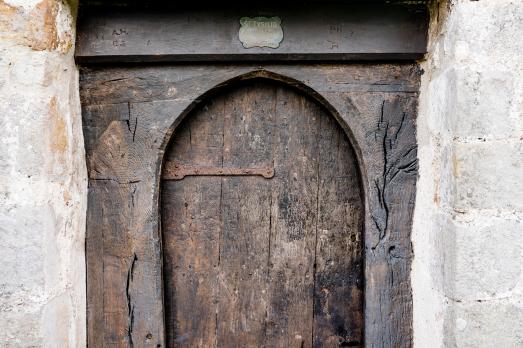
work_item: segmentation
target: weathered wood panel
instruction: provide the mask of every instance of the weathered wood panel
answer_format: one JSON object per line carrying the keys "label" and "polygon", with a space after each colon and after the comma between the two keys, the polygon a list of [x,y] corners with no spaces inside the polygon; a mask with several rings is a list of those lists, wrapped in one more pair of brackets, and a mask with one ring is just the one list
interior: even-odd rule
{"label": "weathered wood panel", "polygon": [[[179,182],[165,181],[162,192],[164,258],[166,321],[168,346],[191,347],[211,347],[215,345],[218,275],[217,263],[220,252],[219,244],[221,224],[219,215],[221,194],[220,178],[208,177],[188,177]],[[175,134],[173,145],[176,151],[167,153],[166,159],[186,163],[192,160],[201,165],[216,166],[222,164],[223,120],[217,120],[216,124],[204,121],[216,118],[205,106],[197,117],[187,120],[188,124]]]}
{"label": "weathered wood panel", "polygon": [[[322,317],[322,329],[330,344],[362,344],[363,322],[363,296],[342,296],[363,291],[362,252],[362,199],[357,169],[348,139],[332,117],[304,96],[278,84],[254,81],[233,91],[211,99],[181,124],[166,155],[167,161],[193,165],[240,168],[274,166],[275,176],[269,180],[258,177],[227,177],[219,178],[203,176],[163,182],[162,208],[164,239],[168,345],[199,347],[215,346],[222,347],[302,347],[325,346],[324,339],[314,342],[315,312]],[[315,279],[316,245],[318,241],[318,213],[333,225],[322,224],[322,233],[334,233],[335,238],[321,240],[320,258],[333,254],[340,258],[328,258],[328,265],[318,272],[318,292],[314,291]],[[342,180],[347,182],[348,192],[340,192],[337,201],[320,199],[320,169],[331,186]],[[324,291],[334,292],[327,300],[316,300],[331,308],[315,308],[315,295],[326,297]],[[340,168],[331,174],[331,166],[320,166],[320,162],[340,161]],[[345,224],[341,222],[339,213],[326,217],[337,209],[337,204],[342,204]],[[319,141],[322,135],[336,139],[334,144]],[[328,267],[336,269],[334,273],[323,272]],[[355,340],[347,332],[357,332]]]}
{"label": "weathered wood panel", "polygon": [[[260,346],[264,338],[266,313],[268,300],[267,281],[270,253],[270,181],[260,177],[232,177],[222,178],[222,198],[221,202],[223,227],[220,242],[220,270],[218,324],[217,347],[251,347]],[[262,167],[273,164],[270,162],[272,146],[271,138],[273,111],[272,91],[255,84],[245,86],[239,91],[217,97],[224,107],[215,116],[224,118],[223,159],[222,166],[235,168],[248,167]]]}
{"label": "weathered wood panel", "polygon": [[[343,65],[252,65],[197,66],[199,65],[82,69],[81,91],[90,182],[87,241],[88,259],[88,300],[90,311],[88,319],[90,347],[105,346],[102,337],[128,332],[129,319],[104,321],[99,309],[107,301],[118,301],[129,283],[132,307],[123,303],[117,307],[120,313],[128,313],[128,307],[134,308],[134,319],[131,334],[134,343],[148,346],[165,345],[163,338],[162,290],[158,192],[162,158],[170,136],[186,115],[199,104],[206,92],[254,78],[272,79],[298,88],[322,105],[336,117],[353,146],[362,177],[361,186],[364,193],[365,345],[371,347],[410,347],[412,340],[412,305],[409,274],[412,254],[410,236],[417,170],[415,127],[419,70],[415,64]],[[105,283],[104,255],[117,257],[121,261],[111,260],[112,271],[125,276],[133,268],[131,281]],[[131,242],[122,250],[118,235],[120,228],[114,225],[125,226]],[[119,212],[109,219],[103,217],[102,206]],[[335,202],[331,187],[325,186],[324,200]],[[320,212],[318,226],[331,224]],[[128,337],[121,339],[117,345],[128,346]],[[119,193],[128,186],[133,187],[131,194]],[[99,118],[92,126],[91,117]],[[323,325],[319,321],[317,326],[320,331]],[[326,253],[325,258],[337,256]],[[260,177],[252,180],[267,180]]]}
{"label": "weathered wood panel", "polygon": [[[248,7],[191,9],[183,9],[155,11],[148,10],[126,11],[120,8],[107,11],[86,12],[80,17],[76,49],[76,58],[79,63],[113,62],[235,61],[316,60],[355,60],[420,59],[426,52],[427,14],[423,11],[413,11],[401,6],[355,6],[339,4],[315,4],[274,7],[251,3]],[[284,37],[278,48],[261,47],[244,48],[238,37],[240,17],[277,16],[281,18]]]}
{"label": "weathered wood panel", "polygon": [[364,214],[363,200],[357,164],[353,150],[345,139],[346,135],[333,118],[323,118],[320,130],[319,146],[320,150],[318,173],[319,192],[318,190],[317,233],[314,290],[314,342],[317,347],[363,346],[364,338],[364,318],[362,309],[364,301],[363,267],[364,259],[362,235]]}
{"label": "weathered wood panel", "polygon": [[328,116],[317,106],[302,97],[283,89],[278,89],[274,97],[276,119],[273,134],[274,138],[273,157],[276,176],[271,180],[272,188],[271,261],[269,296],[271,302],[267,312],[267,347],[312,347],[314,266],[318,197],[318,189],[317,176],[319,153],[317,141],[321,120]]}

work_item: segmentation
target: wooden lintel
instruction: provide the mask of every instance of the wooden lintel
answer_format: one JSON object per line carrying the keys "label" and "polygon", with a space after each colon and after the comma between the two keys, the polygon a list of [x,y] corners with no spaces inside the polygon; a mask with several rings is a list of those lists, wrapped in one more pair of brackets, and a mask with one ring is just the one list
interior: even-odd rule
{"label": "wooden lintel", "polygon": [[[413,11],[403,7],[387,5],[362,6],[313,4],[306,6],[287,6],[279,11],[278,7],[212,10],[184,10],[176,11],[138,10],[87,11],[80,16],[76,49],[77,63],[104,63],[197,62],[288,61],[365,61],[388,60],[413,60],[421,58],[426,52],[428,15],[422,11]],[[283,30],[283,39],[278,48],[262,47],[245,48],[239,40],[240,18],[246,16],[279,16]]]}

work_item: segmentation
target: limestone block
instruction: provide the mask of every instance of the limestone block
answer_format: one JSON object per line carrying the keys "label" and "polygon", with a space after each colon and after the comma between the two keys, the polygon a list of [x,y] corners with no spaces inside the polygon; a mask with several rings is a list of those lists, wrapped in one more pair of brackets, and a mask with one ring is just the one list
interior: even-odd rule
{"label": "limestone block", "polygon": [[478,1],[458,0],[453,2],[457,4],[451,9],[452,13],[444,40],[449,56],[459,64],[464,66],[474,64],[481,65],[487,68],[501,68],[511,74],[518,75],[518,64],[520,69],[523,62],[520,54],[523,50],[523,42],[520,38],[523,31],[523,7],[520,1],[508,0],[500,0]]}
{"label": "limestone block", "polygon": [[470,143],[456,143],[454,150],[455,189],[456,195],[454,208],[460,211],[466,211],[471,208],[484,209],[523,209],[523,182],[522,178],[523,168],[523,141],[517,140],[515,141],[505,141]]}
{"label": "limestone block", "polygon": [[452,312],[451,319],[445,324],[448,326],[447,347],[474,348],[489,348],[493,347],[508,348],[521,348],[523,345],[523,304],[521,300],[512,302],[501,300],[499,301],[456,303]]}
{"label": "limestone block", "polygon": [[0,347],[5,348],[32,347],[42,347],[42,342],[43,338],[39,330],[26,330],[20,327],[20,323],[24,323],[24,327],[38,328],[40,325],[40,319],[41,315],[40,311],[31,312],[29,311],[22,311],[18,312],[6,312],[2,313],[2,334],[0,337]]}
{"label": "limestone block", "polygon": [[480,69],[458,68],[447,75],[452,86],[446,93],[451,95],[447,101],[450,111],[448,116],[452,125],[452,133],[454,137],[463,138],[479,138],[500,139],[517,136],[523,133],[523,114],[516,113],[517,99],[516,92],[522,93],[516,88],[513,75],[507,71],[493,71]]}
{"label": "limestone block", "polygon": [[475,213],[455,216],[453,232],[453,243],[448,243],[446,247],[451,248],[445,261],[448,266],[445,271],[446,275],[446,295],[456,301],[482,301],[497,298],[505,298],[518,293],[523,285],[523,217],[515,214],[508,214],[496,217],[483,213]]}
{"label": "limestone block", "polygon": [[[425,73],[422,77],[418,126],[420,176],[417,188],[416,214],[413,234],[414,258],[412,276],[414,299],[414,347],[444,347],[523,347],[523,320],[521,255],[523,190],[522,150],[523,86],[523,42],[523,2],[511,0],[491,0],[485,1],[453,0],[439,2],[441,6],[435,6],[431,21],[429,53],[422,65]],[[446,296],[446,301],[439,301],[442,294]]]}
{"label": "limestone block", "polygon": [[426,143],[431,137],[423,136],[425,132],[442,138],[444,142],[450,135],[451,125],[448,117],[441,117],[450,113],[448,100],[453,100],[456,94],[455,87],[455,79],[452,75],[452,71],[446,71],[439,74],[430,74],[430,70],[422,76],[422,82],[420,98],[420,114],[418,120],[418,146],[431,145]]}

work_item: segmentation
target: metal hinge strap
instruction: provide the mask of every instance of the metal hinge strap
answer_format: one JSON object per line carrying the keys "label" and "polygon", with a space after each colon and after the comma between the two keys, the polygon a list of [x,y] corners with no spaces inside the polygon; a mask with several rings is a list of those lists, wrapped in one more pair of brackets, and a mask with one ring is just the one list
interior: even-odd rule
{"label": "metal hinge strap", "polygon": [[181,180],[187,176],[261,176],[267,179],[274,177],[274,168],[269,166],[267,167],[243,168],[223,167],[200,166],[188,165],[173,161],[166,161],[162,179],[167,180]]}

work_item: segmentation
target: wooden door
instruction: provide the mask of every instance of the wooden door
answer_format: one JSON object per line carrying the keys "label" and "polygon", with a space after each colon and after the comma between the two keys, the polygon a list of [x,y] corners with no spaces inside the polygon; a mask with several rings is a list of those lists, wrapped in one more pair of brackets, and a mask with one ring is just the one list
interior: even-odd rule
{"label": "wooden door", "polygon": [[[262,79],[254,79],[236,85],[204,101],[186,117],[176,129],[165,156],[161,192],[161,208],[164,260],[164,292],[167,347],[330,347],[363,346],[364,317],[363,250],[363,232],[364,216],[360,178],[354,152],[344,131],[333,116],[307,96],[289,86]],[[181,177],[183,171],[190,175]]]}
{"label": "wooden door", "polygon": [[[118,0],[84,1],[78,19],[75,59],[80,65],[80,91],[89,185],[86,231],[87,309],[87,343],[89,347],[304,347],[361,346],[381,348],[412,346],[411,235],[417,176],[416,119],[421,70],[416,62],[426,54],[428,19],[426,1],[373,0],[371,5],[358,1],[311,1],[305,7],[292,2],[256,2],[202,6],[201,2],[171,2]],[[247,23],[258,44],[243,40]],[[264,29],[267,19],[277,27],[268,38]]]}
{"label": "wooden door", "polygon": [[[339,346],[412,347],[412,301],[409,276],[412,256],[410,237],[415,198],[417,171],[416,118],[420,70],[416,64],[329,64],[194,64],[139,66],[94,66],[82,68],[80,82],[89,182],[86,241],[88,347],[147,347],[199,346],[217,347]],[[185,176],[181,181],[176,166],[186,173],[241,174],[246,169],[263,176]]]}

